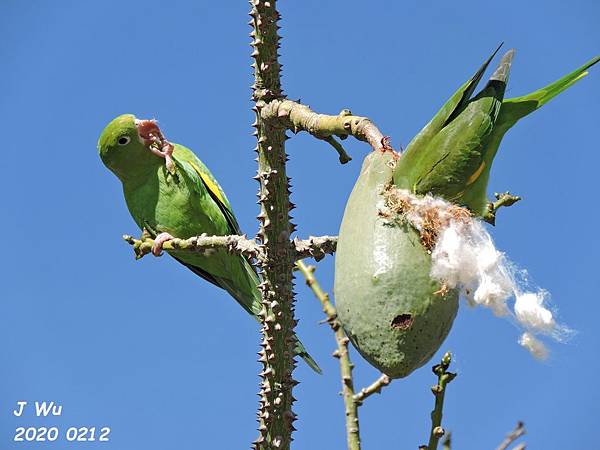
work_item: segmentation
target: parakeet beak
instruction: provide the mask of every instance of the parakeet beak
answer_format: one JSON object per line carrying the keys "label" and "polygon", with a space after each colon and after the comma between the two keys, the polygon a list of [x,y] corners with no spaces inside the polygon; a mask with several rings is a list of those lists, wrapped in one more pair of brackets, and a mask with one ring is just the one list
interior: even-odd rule
{"label": "parakeet beak", "polygon": [[146,146],[150,147],[149,146],[154,143],[160,143],[158,142],[164,139],[164,138],[155,120],[147,120],[135,119],[135,123],[140,141]]}
{"label": "parakeet beak", "polygon": [[174,165],[171,156],[173,152],[173,146],[163,135],[155,120],[147,120],[135,119],[135,123],[138,133],[139,140],[153,153],[158,156],[165,159],[168,170],[173,171]]}

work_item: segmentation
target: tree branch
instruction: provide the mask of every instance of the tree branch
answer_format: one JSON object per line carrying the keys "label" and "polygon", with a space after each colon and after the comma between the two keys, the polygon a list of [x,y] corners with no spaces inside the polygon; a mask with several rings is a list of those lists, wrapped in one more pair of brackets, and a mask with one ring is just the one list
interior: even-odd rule
{"label": "tree branch", "polygon": [[429,442],[427,447],[424,447],[429,450],[436,450],[440,438],[445,435],[445,430],[441,427],[444,399],[446,386],[456,377],[456,374],[447,371],[451,362],[451,352],[446,352],[442,358],[441,363],[432,368],[433,372],[438,376],[438,383],[432,387],[432,392],[435,396],[435,406],[431,414],[431,422],[432,420]]}
{"label": "tree branch", "polygon": [[350,135],[361,141],[367,142],[374,150],[383,151],[388,151],[392,150],[389,142],[369,118],[354,115],[347,109],[343,110],[337,115],[327,115],[314,112],[307,106],[288,99],[277,99],[269,103],[261,112],[263,118],[270,120],[282,127],[294,132],[305,131],[317,138],[330,143],[338,152],[340,161],[343,165],[351,159],[347,154],[341,144],[335,140],[334,136],[343,140]]}
{"label": "tree branch", "polygon": [[292,241],[296,251],[296,260],[304,259],[310,257],[314,258],[317,262],[323,259],[328,254],[332,254],[335,252],[337,245],[337,236],[323,236],[317,237],[311,236],[306,240],[301,240],[296,238]]}
{"label": "tree branch", "polygon": [[377,380],[370,385],[362,389],[359,393],[355,394],[353,398],[355,402],[360,406],[364,400],[370,396],[376,393],[380,394],[383,388],[391,383],[390,377],[383,373]]}
{"label": "tree branch", "polygon": [[[204,235],[183,239],[175,238],[164,243],[162,247],[165,250],[186,250],[198,252],[204,252],[213,249],[222,248],[232,253],[238,253],[258,260],[262,258],[262,253],[260,248],[256,241],[249,239],[245,236],[232,235],[224,236],[210,236]],[[137,260],[151,252],[154,241],[152,238],[144,236],[139,240],[129,235],[124,235],[123,238],[126,242],[133,246]]]}
{"label": "tree branch", "polygon": [[[516,426],[515,429],[510,432],[497,448],[497,450],[505,450],[515,441],[526,433],[525,427],[523,422],[519,421]],[[522,444],[522,445],[524,449],[524,444]]]}

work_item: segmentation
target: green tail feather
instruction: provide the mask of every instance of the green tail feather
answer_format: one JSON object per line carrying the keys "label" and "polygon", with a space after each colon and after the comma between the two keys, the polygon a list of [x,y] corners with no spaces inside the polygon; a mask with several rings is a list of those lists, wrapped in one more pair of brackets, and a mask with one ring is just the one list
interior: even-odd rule
{"label": "green tail feather", "polygon": [[322,374],[322,370],[317,363],[306,350],[302,343],[298,339],[295,347],[295,351],[296,355],[302,358],[308,365],[312,369],[318,374]]}
{"label": "green tail feather", "polygon": [[486,163],[486,169],[476,182],[471,186],[470,191],[464,199],[475,214],[484,214],[487,204],[486,189],[492,164],[501,142],[507,131],[521,119],[538,109],[559,94],[587,75],[586,70],[600,61],[599,55],[582,66],[556,81],[527,95],[503,100],[501,108],[492,133],[487,141],[484,156]]}
{"label": "green tail feather", "polygon": [[504,100],[498,122],[498,125],[506,130],[511,127],[519,120],[542,106],[559,94],[587,75],[587,70],[600,61],[600,56],[597,56],[579,68],[556,81],[546,86],[527,95],[519,97]]}
{"label": "green tail feather", "polygon": [[499,81],[505,84],[508,82],[513,56],[514,58],[515,50],[511,49],[503,55],[500,62],[498,66],[489,79],[491,84],[494,81]]}
{"label": "green tail feather", "polygon": [[521,119],[538,109],[559,94],[587,75],[586,70],[600,61],[600,56],[597,56],[582,66],[556,81],[542,88],[524,96],[506,99],[502,103],[501,109],[492,134],[488,143],[488,147],[485,153],[485,158],[490,166],[497,151],[504,134]]}

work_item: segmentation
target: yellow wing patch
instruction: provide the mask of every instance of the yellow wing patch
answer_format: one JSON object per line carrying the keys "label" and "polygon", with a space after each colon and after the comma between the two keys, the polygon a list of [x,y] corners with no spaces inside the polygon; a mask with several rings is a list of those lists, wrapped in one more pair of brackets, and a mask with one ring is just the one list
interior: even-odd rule
{"label": "yellow wing patch", "polygon": [[192,162],[189,162],[190,164],[200,177],[206,186],[215,197],[219,199],[222,204],[226,204],[222,194],[220,190],[214,181],[207,175],[203,173],[197,165]]}
{"label": "yellow wing patch", "polygon": [[479,167],[476,171],[476,172],[471,175],[467,181],[466,184],[468,186],[475,182],[479,177],[483,171],[486,165],[484,160]]}

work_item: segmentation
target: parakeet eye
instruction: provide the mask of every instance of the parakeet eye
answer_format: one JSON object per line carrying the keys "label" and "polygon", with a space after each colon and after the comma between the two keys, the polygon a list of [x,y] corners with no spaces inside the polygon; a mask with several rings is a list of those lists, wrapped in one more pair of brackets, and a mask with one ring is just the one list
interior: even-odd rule
{"label": "parakeet eye", "polygon": [[127,145],[131,140],[132,139],[128,136],[122,136],[118,139],[117,143],[122,146]]}

